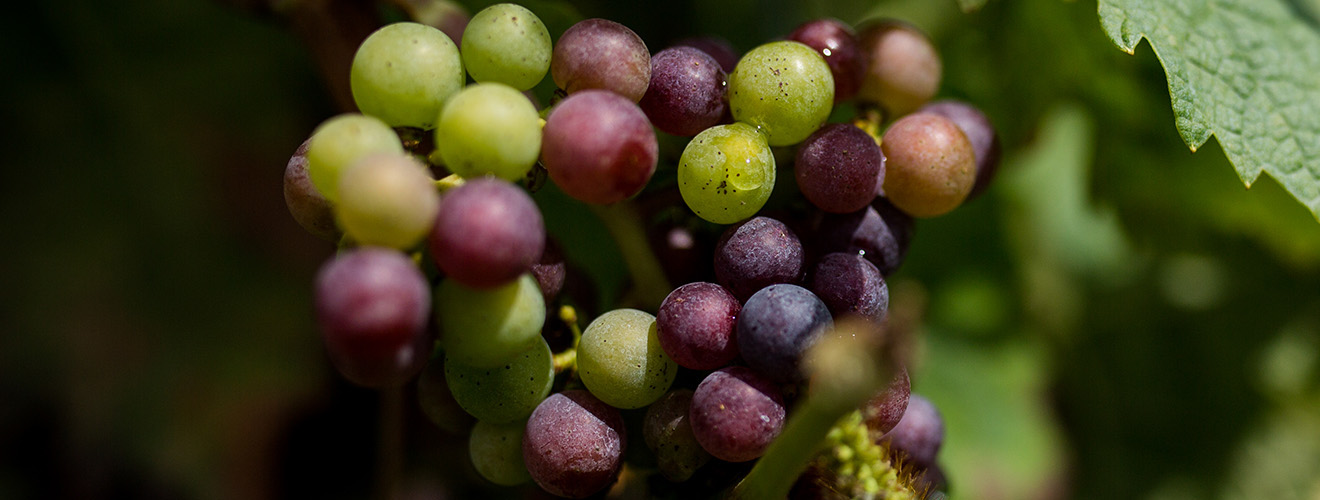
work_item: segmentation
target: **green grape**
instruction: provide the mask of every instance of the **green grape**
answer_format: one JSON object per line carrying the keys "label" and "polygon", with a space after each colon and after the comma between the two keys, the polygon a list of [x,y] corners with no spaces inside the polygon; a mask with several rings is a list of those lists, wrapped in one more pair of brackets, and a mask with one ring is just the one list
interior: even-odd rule
{"label": "green grape", "polygon": [[489,174],[511,181],[521,180],[537,161],[541,147],[541,126],[540,117],[533,104],[519,91],[504,84],[491,82],[471,85],[452,97],[440,114],[435,133],[436,151],[445,165],[453,172],[466,179]]}
{"label": "green grape", "polygon": [[538,17],[529,10],[516,4],[504,3],[490,6],[477,13],[469,22],[462,36],[461,52],[463,63],[474,80],[478,82],[492,81],[507,84],[519,90],[528,90],[541,81],[549,70],[552,51],[552,44],[548,30]]}
{"label": "green grape", "polygon": [[490,367],[503,366],[519,354],[534,346],[545,320],[545,303],[536,280],[528,273],[507,284],[489,289],[471,289],[449,278],[441,282],[435,293],[436,313],[447,358],[475,367]]}
{"label": "green grape", "polygon": [[745,54],[729,77],[729,103],[734,120],[748,123],[766,131],[770,146],[783,146],[795,144],[805,139],[825,122],[832,109],[834,94],[834,80],[828,65],[817,51],[801,43],[792,41],[780,41],[761,45]]}
{"label": "green grape", "polygon": [[679,190],[686,204],[701,218],[719,224],[728,224],[751,217],[763,206],[773,190],[776,174],[774,157],[764,135],[751,126],[741,123],[710,127],[689,141],[682,154],[678,170]]}
{"label": "green grape", "polygon": [[452,359],[445,359],[445,379],[452,394],[461,408],[482,422],[495,423],[507,423],[527,418],[540,402],[549,394],[554,377],[552,354],[546,341],[542,340],[502,366],[487,368],[473,367]]}
{"label": "green grape", "polygon": [[362,43],[354,57],[350,73],[350,86],[356,104],[363,113],[378,117],[393,127],[403,126],[430,129],[447,99],[462,88],[465,82],[461,57],[457,48],[447,35],[435,28],[417,23],[403,22],[388,25],[377,30]]}
{"label": "green grape", "polygon": [[493,483],[504,486],[515,486],[529,481],[531,477],[524,463],[522,447],[524,428],[524,421],[508,424],[494,424],[480,421],[473,427],[469,442],[469,452],[471,461],[480,475]]}
{"label": "green grape", "polygon": [[357,114],[343,114],[327,120],[317,127],[309,141],[307,154],[309,175],[315,188],[326,198],[332,202],[338,200],[339,177],[347,167],[368,154],[375,153],[402,153],[404,149],[397,135],[387,124],[376,118]]}
{"label": "green grape", "polygon": [[603,402],[621,409],[639,408],[650,404],[666,393],[677,375],[677,365],[662,349],[657,334],[656,319],[651,314],[633,309],[618,309],[606,313],[595,319],[583,332],[577,353],[579,375],[589,391]]}
{"label": "green grape", "polygon": [[371,154],[352,164],[341,175],[339,189],[339,202],[335,207],[337,218],[345,233],[358,243],[364,245],[376,245],[399,249],[410,249],[431,231],[439,204],[439,197],[426,168],[406,153],[390,154]]}

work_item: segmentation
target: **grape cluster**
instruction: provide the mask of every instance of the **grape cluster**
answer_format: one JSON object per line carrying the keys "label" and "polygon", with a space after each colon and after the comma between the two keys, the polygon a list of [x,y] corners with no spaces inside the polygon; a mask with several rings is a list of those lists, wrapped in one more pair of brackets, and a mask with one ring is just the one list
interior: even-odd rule
{"label": "grape cluster", "polygon": [[[339,242],[341,252],[322,267],[315,284],[316,313],[329,359],[345,378],[369,388],[399,387],[418,377],[421,405],[438,425],[464,429],[454,407],[477,419],[470,431],[470,457],[478,473],[496,485],[533,483],[554,495],[581,499],[614,484],[639,431],[659,473],[670,482],[688,482],[713,460],[735,463],[758,460],[782,432],[794,402],[810,396],[808,352],[844,318],[861,318],[882,332],[889,326],[887,277],[900,268],[918,218],[945,214],[985,189],[997,166],[999,146],[991,123],[973,106],[957,101],[928,102],[938,90],[942,67],[931,41],[910,25],[886,20],[854,28],[830,18],[804,23],[784,40],[764,44],[741,55],[717,37],[690,39],[655,53],[628,27],[603,19],[585,19],[553,39],[536,14],[516,4],[495,4],[473,15],[459,41],[425,24],[402,22],[380,28],[360,46],[351,66],[352,94],[360,111],[331,118],[317,128],[287,164],[284,190],[290,211],[309,232]],[[665,234],[654,251],[670,279],[683,282],[661,301],[602,312],[581,328],[565,282],[574,279],[532,196],[547,180],[580,203],[611,206],[635,198],[681,200],[688,210],[671,206],[646,211],[643,230]],[[935,459],[944,425],[930,402],[911,394],[908,373],[899,363],[892,380],[827,437],[831,448],[804,474],[835,479],[799,482],[799,488],[873,495],[893,486],[884,478],[941,476]],[[541,111],[530,91],[549,74],[559,91]],[[663,159],[658,134],[689,138],[678,157]],[[640,424],[630,428],[620,410],[646,409]],[[825,123],[837,110],[854,111],[851,123]],[[900,481],[913,495],[944,485],[930,479],[924,487]],[[769,205],[778,183],[786,201]]]}

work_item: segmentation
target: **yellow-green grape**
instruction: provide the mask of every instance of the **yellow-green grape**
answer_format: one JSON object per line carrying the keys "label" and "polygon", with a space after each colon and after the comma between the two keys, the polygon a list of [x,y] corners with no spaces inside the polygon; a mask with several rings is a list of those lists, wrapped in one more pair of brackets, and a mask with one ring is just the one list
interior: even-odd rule
{"label": "yellow-green grape", "polygon": [[756,126],[766,132],[770,146],[783,146],[795,144],[805,139],[825,122],[831,112],[834,98],[834,80],[828,65],[817,51],[801,43],[792,41],[779,41],[761,45],[745,54],[729,77],[729,103],[734,120]]}
{"label": "yellow-green grape", "polygon": [[579,375],[589,391],[602,401],[617,408],[626,409],[639,408],[650,404],[667,392],[677,373],[677,364],[668,357],[659,343],[655,317],[645,312],[633,309],[619,309],[605,313],[592,322],[582,334],[577,354]]}
{"label": "yellow-green grape", "polygon": [[359,160],[341,174],[339,189],[339,202],[335,207],[338,221],[347,235],[359,244],[381,246],[399,249],[410,249],[431,231],[437,212],[439,198],[427,169],[406,153],[390,154],[371,154]]}
{"label": "yellow-green grape", "polygon": [[720,224],[730,224],[753,216],[767,201],[774,187],[776,174],[774,157],[764,135],[751,126],[742,122],[708,128],[689,141],[681,157],[678,172],[679,189],[683,199],[690,209],[704,220]]}
{"label": "yellow-green grape", "polygon": [[470,458],[475,468],[480,475],[493,483],[504,486],[515,486],[529,481],[531,477],[523,461],[522,444],[524,429],[524,422],[520,421],[510,424],[494,424],[480,421],[473,427],[469,442],[469,450]]}
{"label": "yellow-green grape", "polygon": [[504,3],[490,6],[477,13],[467,25],[462,36],[461,52],[465,68],[476,82],[492,81],[507,84],[519,90],[530,89],[542,80],[550,67],[552,44],[548,30],[538,17],[529,10],[516,4]]}
{"label": "yellow-green grape", "polygon": [[502,366],[532,347],[541,339],[540,332],[545,320],[545,303],[537,282],[530,274],[524,274],[511,283],[489,289],[472,289],[449,279],[442,281],[435,293],[435,311],[447,357],[467,365],[482,368]]}
{"label": "yellow-green grape", "polygon": [[350,85],[355,102],[363,113],[377,117],[394,127],[432,128],[439,113],[448,98],[462,88],[465,82],[461,56],[458,49],[449,37],[438,29],[418,23],[402,22],[382,27],[367,38],[355,54],[350,73]]}
{"label": "yellow-green grape", "polygon": [[324,197],[333,202],[338,200],[339,177],[347,167],[368,154],[375,153],[403,153],[402,143],[393,130],[379,119],[358,114],[343,114],[330,119],[318,126],[309,141],[307,154],[308,172],[314,186]]}
{"label": "yellow-green grape", "polygon": [[453,172],[464,178],[492,175],[511,181],[521,180],[536,162],[541,150],[541,126],[540,117],[533,104],[521,92],[505,84],[491,82],[472,85],[453,96],[441,112],[435,132],[436,151],[445,165]]}

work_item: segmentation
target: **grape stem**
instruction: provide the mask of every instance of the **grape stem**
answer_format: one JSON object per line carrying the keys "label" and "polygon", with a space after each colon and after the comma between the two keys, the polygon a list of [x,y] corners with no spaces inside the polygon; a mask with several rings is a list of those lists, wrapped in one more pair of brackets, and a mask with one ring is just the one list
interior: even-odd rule
{"label": "grape stem", "polygon": [[569,370],[576,371],[576,366],[577,356],[576,352],[580,342],[581,336],[581,330],[578,324],[576,310],[572,306],[564,305],[559,309],[559,317],[568,327],[573,337],[572,346],[560,353],[554,355],[553,360],[553,366],[556,374],[562,373]]}
{"label": "grape stem", "polygon": [[626,201],[607,206],[591,205],[592,210],[607,228],[619,248],[633,280],[633,298],[641,303],[644,309],[655,310],[672,289],[647,239],[640,215],[632,203]]}

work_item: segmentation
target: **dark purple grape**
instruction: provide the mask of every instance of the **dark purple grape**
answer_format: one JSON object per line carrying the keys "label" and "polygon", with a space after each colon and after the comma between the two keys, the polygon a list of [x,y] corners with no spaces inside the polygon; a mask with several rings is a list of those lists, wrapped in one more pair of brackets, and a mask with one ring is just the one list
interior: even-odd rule
{"label": "dark purple grape", "polygon": [[880,147],[871,136],[864,131],[850,124],[838,123],[828,125],[814,132],[799,148],[794,167],[795,176],[799,189],[808,200],[823,211],[835,213],[845,213],[859,211],[874,199],[884,174],[885,158]]}
{"label": "dark purple grape", "polygon": [[946,497],[938,492],[948,491],[948,486],[947,479],[942,469],[938,463],[933,463],[924,468],[917,476],[914,482],[916,487],[928,491],[932,492],[927,498],[927,500],[942,500]]}
{"label": "dark purple grape", "polygon": [[313,185],[308,174],[307,152],[310,138],[301,144],[286,165],[283,181],[283,192],[287,207],[297,223],[310,233],[327,240],[336,241],[342,235],[335,221],[332,203],[321,194]]}
{"label": "dark purple grape", "polygon": [[673,46],[684,46],[696,48],[709,55],[718,62],[722,70],[727,74],[735,68],[739,58],[739,54],[727,40],[716,36],[698,36],[685,38],[673,44]]}
{"label": "dark purple grape", "polygon": [[651,83],[638,104],[654,126],[670,134],[689,137],[719,123],[726,111],[727,106],[726,99],[727,75],[713,58],[704,52],[692,47],[671,47],[652,56]]}
{"label": "dark purple grape", "polygon": [[572,95],[561,101],[551,112],[543,129],[542,161],[551,179],[569,196],[588,203],[609,204],[621,201],[638,193],[654,173],[658,158],[658,144],[649,120],[636,104],[613,93],[601,90],[586,90]]}
{"label": "dark purple grape", "polygon": [[825,304],[807,289],[791,284],[776,284],[764,288],[749,298],[742,308],[737,325],[737,340],[741,356],[758,373],[774,381],[788,383],[799,381],[803,376],[800,370],[800,364],[806,350],[814,344],[833,323],[831,316]]}
{"label": "dark purple grape", "polygon": [[852,98],[857,92],[861,85],[865,67],[855,34],[851,27],[835,19],[819,19],[803,23],[789,35],[788,39],[802,43],[820,52],[829,66],[834,79],[835,87],[834,102],[838,103]]}
{"label": "dark purple grape", "polygon": [[585,390],[571,390],[549,396],[538,405],[527,422],[523,439],[523,456],[525,464],[534,481],[547,492],[563,497],[584,498],[604,489],[614,481],[621,467],[626,441],[623,418],[618,410],[602,402]]}
{"label": "dark purple grape", "polygon": [[868,428],[870,435],[878,439],[895,427],[902,418],[908,406],[910,395],[910,379],[906,368],[900,366],[886,388],[869,399],[862,408],[864,422]]}
{"label": "dark purple grape", "polygon": [[341,254],[323,265],[316,280],[315,295],[317,318],[330,359],[345,378],[359,385],[370,387],[398,386],[413,378],[422,368],[431,354],[432,340],[426,328],[431,302],[430,288],[421,272],[406,255],[392,249],[362,247]]}
{"label": "dark purple grape", "polygon": [[760,457],[782,429],[786,414],[782,396],[777,385],[745,367],[733,366],[713,372],[699,384],[693,396],[690,413],[691,426],[696,439],[707,452],[719,459],[731,462],[744,462]]}
{"label": "dark purple grape", "polygon": [[881,442],[888,444],[890,450],[896,457],[905,456],[905,460],[920,467],[929,467],[935,463],[935,459],[944,438],[944,426],[942,418],[935,406],[927,399],[917,394],[911,394],[905,413],[896,426],[881,438]]}
{"label": "dark purple grape", "polygon": [[986,189],[997,171],[1001,154],[1001,145],[995,129],[986,116],[976,107],[968,103],[955,100],[941,100],[926,105],[917,111],[937,114],[952,120],[964,133],[971,143],[974,151],[976,170],[975,182],[966,199],[974,198]]}
{"label": "dark purple grape", "polygon": [[417,391],[419,406],[428,419],[446,432],[456,435],[467,435],[476,420],[461,407],[455,399],[446,382],[443,356],[435,356],[428,362],[418,378]]}
{"label": "dark purple grape", "polygon": [[737,298],[721,286],[712,283],[698,282],[684,285],[671,292],[661,304],[656,317],[659,341],[663,349],[676,363],[687,368],[699,370],[711,370],[727,365],[739,354],[734,332],[741,307]]}
{"label": "dark purple grape", "polygon": [[668,393],[649,406],[643,420],[643,433],[646,444],[655,455],[661,472],[667,479],[676,482],[682,482],[688,480],[696,470],[706,463],[712,457],[697,441],[693,433],[690,418],[690,410],[694,392],[687,389],[677,389]]}
{"label": "dark purple grape", "polygon": [[879,198],[863,210],[847,214],[825,214],[817,228],[815,238],[817,256],[835,252],[850,252],[862,254],[885,276],[892,274],[903,262],[914,230],[913,218],[899,210],[883,198]]}
{"label": "dark purple grape", "polygon": [[828,307],[833,317],[840,318],[848,314],[859,315],[878,324],[884,320],[888,307],[888,288],[883,276],[878,269],[864,257],[856,253],[836,252],[824,256],[814,268],[810,288]]}
{"label": "dark purple grape", "polygon": [[526,273],[542,254],[545,243],[545,230],[541,214],[531,197],[520,188],[508,182],[491,177],[471,179],[443,196],[433,230],[429,237],[429,249],[436,265],[450,278],[468,287],[487,289],[505,284]]}
{"label": "dark purple grape", "polygon": [[743,301],[764,287],[778,283],[797,283],[803,278],[805,259],[803,248],[796,234],[782,222],[771,218],[759,216],[730,227],[723,234],[716,246],[714,261],[714,267],[717,280],[738,298]]}
{"label": "dark purple grape", "polygon": [[643,96],[649,84],[651,68],[650,53],[642,39],[630,29],[616,22],[598,18],[584,20],[574,25],[564,32],[553,48],[550,71],[553,79],[557,86],[570,94],[589,89],[601,89],[614,92],[635,103]]}
{"label": "dark purple grape", "polygon": [[547,238],[545,247],[539,260],[530,267],[531,274],[535,278],[547,305],[550,305],[563,289],[567,273],[567,265],[560,246],[554,238]]}

